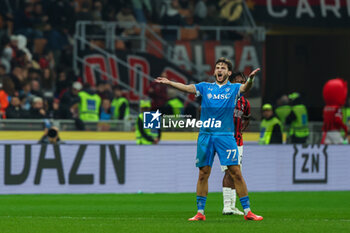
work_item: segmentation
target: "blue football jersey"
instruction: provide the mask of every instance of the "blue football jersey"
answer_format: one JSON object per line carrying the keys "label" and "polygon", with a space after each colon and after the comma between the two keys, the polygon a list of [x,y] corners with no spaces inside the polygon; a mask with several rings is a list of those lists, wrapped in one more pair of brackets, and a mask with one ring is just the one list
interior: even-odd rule
{"label": "blue football jersey", "polygon": [[[225,135],[234,135],[234,126],[233,117],[234,111],[237,101],[241,95],[240,92],[240,88],[241,84],[237,83],[233,84],[229,82],[227,84],[220,86],[216,83],[201,82],[195,85],[197,96],[200,95],[202,96],[201,110],[201,115],[200,120],[203,122],[210,120],[209,127],[204,127],[209,125],[207,124],[203,124],[200,130],[200,133],[220,134]],[[221,121],[221,125],[219,128],[218,126],[217,121]]]}

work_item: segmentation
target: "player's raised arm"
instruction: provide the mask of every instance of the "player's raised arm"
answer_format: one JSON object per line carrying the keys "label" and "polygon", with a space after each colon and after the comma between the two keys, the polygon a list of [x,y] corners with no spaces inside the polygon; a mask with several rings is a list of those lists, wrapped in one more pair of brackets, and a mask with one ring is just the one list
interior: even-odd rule
{"label": "player's raised arm", "polygon": [[242,93],[244,93],[250,90],[253,84],[254,78],[257,72],[260,71],[260,68],[258,68],[256,69],[250,73],[250,74],[246,83],[242,85],[241,84],[240,91]]}
{"label": "player's raised arm", "polygon": [[166,78],[162,77],[158,77],[155,81],[158,83],[160,83],[168,85],[174,87],[174,88],[179,90],[185,92],[193,94],[196,94],[196,89],[194,85],[192,84],[188,85],[177,82],[175,82],[171,81]]}

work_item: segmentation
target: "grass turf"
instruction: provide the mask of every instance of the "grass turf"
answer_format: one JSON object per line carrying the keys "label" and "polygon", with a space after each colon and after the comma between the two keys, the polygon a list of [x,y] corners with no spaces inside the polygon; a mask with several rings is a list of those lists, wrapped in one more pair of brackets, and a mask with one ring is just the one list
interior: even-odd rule
{"label": "grass turf", "polygon": [[[190,193],[180,194],[113,194],[59,195],[0,195],[0,232],[88,232],[153,232],[157,233],[170,232],[237,232],[241,233],[248,232],[277,232],[282,233],[295,232],[350,232],[350,192],[270,192],[266,193],[251,193],[250,197],[253,211],[265,217],[262,222],[245,221],[242,216],[225,216],[221,215],[222,205],[222,193],[210,193],[207,200],[206,211],[207,222],[188,222],[187,218],[191,217],[196,213],[195,194]],[[238,201],[237,206],[241,207]]]}

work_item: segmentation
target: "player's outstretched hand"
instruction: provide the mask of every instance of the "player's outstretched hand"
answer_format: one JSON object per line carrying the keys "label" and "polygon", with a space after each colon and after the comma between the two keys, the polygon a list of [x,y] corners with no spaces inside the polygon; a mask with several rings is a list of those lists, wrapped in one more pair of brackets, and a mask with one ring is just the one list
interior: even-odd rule
{"label": "player's outstretched hand", "polygon": [[154,80],[158,83],[166,84],[170,84],[170,81],[166,78],[162,77],[158,77]]}
{"label": "player's outstretched hand", "polygon": [[249,74],[249,77],[253,79],[257,72],[260,71],[260,68],[258,68],[256,69]]}

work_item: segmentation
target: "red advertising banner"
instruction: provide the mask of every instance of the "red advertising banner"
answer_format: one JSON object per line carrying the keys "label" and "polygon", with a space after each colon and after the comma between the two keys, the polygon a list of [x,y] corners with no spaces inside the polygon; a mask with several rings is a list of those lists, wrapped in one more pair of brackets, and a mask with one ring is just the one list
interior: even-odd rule
{"label": "red advertising banner", "polygon": [[[214,81],[213,76],[215,61],[221,57],[228,57],[233,63],[233,70],[248,73],[253,69],[258,67],[262,68],[263,62],[263,43],[254,44],[246,39],[242,41],[228,42],[211,41],[197,42],[182,41],[176,42],[173,46],[173,53],[170,62],[150,50],[149,53],[135,53],[127,51],[116,51],[115,56],[134,68],[141,71],[145,75],[140,78],[140,73],[136,72],[117,62],[114,56],[107,57],[95,51],[86,50],[79,53],[85,62],[80,68],[81,74],[85,81],[94,86],[101,80],[108,80],[117,85],[120,81],[139,91],[138,94],[131,91],[127,94],[131,101],[138,101],[140,91],[146,96],[151,81],[146,75],[155,78],[159,76],[164,72],[166,73],[168,78],[172,80],[184,83],[197,83],[203,81]],[[256,77],[256,83],[251,91],[250,96],[260,96],[262,73]],[[196,68],[202,75],[200,76],[196,75],[189,61],[193,63]]]}

